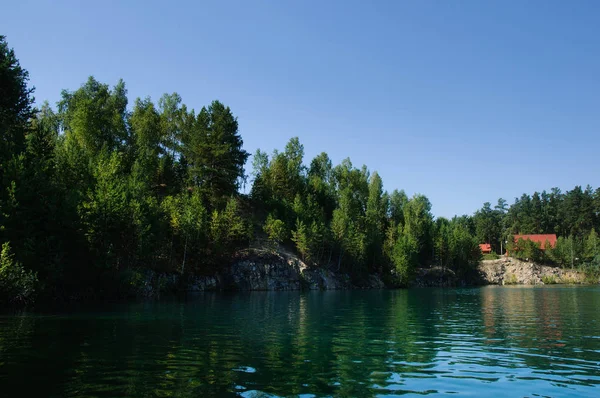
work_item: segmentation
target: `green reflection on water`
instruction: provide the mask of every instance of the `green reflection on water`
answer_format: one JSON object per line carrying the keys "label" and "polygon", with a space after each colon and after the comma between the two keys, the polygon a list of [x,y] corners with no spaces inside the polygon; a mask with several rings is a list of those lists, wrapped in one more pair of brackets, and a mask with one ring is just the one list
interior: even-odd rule
{"label": "green reflection on water", "polygon": [[425,289],[386,291],[368,291],[252,293],[235,295],[203,294],[184,301],[165,301],[111,305],[55,314],[26,314],[0,316],[0,382],[8,396],[197,396],[201,395],[246,396],[261,393],[283,396],[310,394],[321,396],[366,396],[399,394],[413,392],[431,395],[453,393],[478,395],[495,393],[517,395],[594,395],[600,382],[600,289],[596,287],[488,287],[479,289]]}

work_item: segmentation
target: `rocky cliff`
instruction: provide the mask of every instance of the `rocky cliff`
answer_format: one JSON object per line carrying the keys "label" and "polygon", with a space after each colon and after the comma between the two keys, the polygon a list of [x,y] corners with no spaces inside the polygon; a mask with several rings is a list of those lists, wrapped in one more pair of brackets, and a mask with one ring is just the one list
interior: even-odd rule
{"label": "rocky cliff", "polygon": [[485,260],[480,263],[479,270],[485,283],[499,285],[512,285],[516,284],[529,285],[538,285],[560,283],[585,283],[585,275],[580,271],[547,266],[536,264],[532,262],[521,261],[516,259],[503,257],[497,260]]}
{"label": "rocky cliff", "polygon": [[296,256],[290,253],[261,250],[252,250],[244,254],[227,269],[222,275],[222,289],[246,291],[253,290],[333,290],[363,288],[383,288],[384,284],[378,276],[371,275],[365,284],[358,286],[352,283],[350,278],[347,274],[335,272],[325,268],[310,267]]}
{"label": "rocky cliff", "polygon": [[239,255],[231,265],[222,271],[210,276],[198,276],[190,277],[183,284],[179,275],[157,274],[149,271],[145,272],[138,290],[138,295],[148,297],[156,295],[160,290],[179,290],[183,289],[190,292],[213,291],[275,291],[298,290],[331,290],[354,289],[378,289],[386,287],[378,275],[370,275],[366,281],[359,285],[353,283],[348,275],[323,268],[310,267],[293,254],[266,250],[249,250]]}
{"label": "rocky cliff", "polygon": [[[380,289],[386,287],[379,275],[371,275],[359,285],[352,282],[350,277],[346,274],[319,267],[310,267],[295,255],[287,252],[253,249],[240,254],[232,264],[220,272],[209,276],[198,276],[190,277],[183,282],[177,274],[158,274],[148,271],[140,278],[141,282],[137,288],[137,294],[146,297],[155,296],[161,291],[179,291],[184,290],[190,292],[215,291],[266,291],[311,290],[374,289]],[[453,271],[443,267],[418,268],[411,287],[448,287],[491,284],[500,285],[539,285],[559,283],[585,283],[585,277],[582,272],[520,261],[512,258],[502,258],[497,260],[484,260],[479,265],[475,277],[468,281],[461,280]]]}

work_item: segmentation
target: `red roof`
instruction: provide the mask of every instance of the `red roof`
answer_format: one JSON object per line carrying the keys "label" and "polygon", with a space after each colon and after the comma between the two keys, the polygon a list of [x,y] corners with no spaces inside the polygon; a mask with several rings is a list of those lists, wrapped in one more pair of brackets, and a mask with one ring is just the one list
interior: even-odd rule
{"label": "red roof", "polygon": [[484,243],[486,244],[479,244],[479,246],[481,250],[483,253],[490,252],[491,252],[491,245],[488,243]]}
{"label": "red roof", "polygon": [[545,251],[545,244],[547,240],[550,244],[551,248],[554,248],[556,244],[557,238],[555,234],[531,234],[529,235],[514,235],[514,242],[517,243],[519,239],[528,240],[538,243],[540,243],[540,248]]}

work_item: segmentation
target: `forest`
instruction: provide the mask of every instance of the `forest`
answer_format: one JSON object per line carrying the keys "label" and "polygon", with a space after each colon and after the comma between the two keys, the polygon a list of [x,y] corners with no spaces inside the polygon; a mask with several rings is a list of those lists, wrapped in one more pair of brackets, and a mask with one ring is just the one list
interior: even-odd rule
{"label": "forest", "polygon": [[[217,100],[196,110],[185,105],[178,93],[165,94],[156,102],[144,97],[129,102],[123,80],[111,87],[91,77],[74,91],[62,90],[60,102],[36,107],[28,75],[4,37],[0,38],[0,303],[27,303],[40,298],[61,299],[128,296],[145,269],[183,275],[208,275],[228,266],[241,250],[258,247],[294,251],[311,267],[324,267],[349,274],[357,282],[375,272],[394,287],[408,284],[417,267],[441,266],[467,277],[482,258],[478,243],[491,243],[496,252],[517,233],[555,233],[560,236],[555,249],[543,253],[534,245],[523,244],[518,255],[566,266],[597,270],[600,262],[597,232],[600,221],[600,189],[578,187],[563,193],[559,189],[517,197],[512,205],[502,198],[493,209],[489,202],[473,214],[448,219],[431,215],[431,202],[423,195],[408,196],[403,190],[385,191],[379,174],[345,160],[335,166],[325,152],[308,161],[299,138],[291,138],[283,150],[268,154],[259,150],[252,156],[244,150],[236,116],[229,107]],[[240,188],[245,182],[252,185],[247,195]]]}

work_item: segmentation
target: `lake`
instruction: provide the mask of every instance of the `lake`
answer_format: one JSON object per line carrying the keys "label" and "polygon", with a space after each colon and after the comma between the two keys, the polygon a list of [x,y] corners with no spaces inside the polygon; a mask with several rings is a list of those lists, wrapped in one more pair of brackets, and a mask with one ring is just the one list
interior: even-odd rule
{"label": "lake", "polygon": [[223,396],[259,397],[264,396],[389,396],[407,394],[492,396],[600,396],[600,286],[553,286],[549,287],[493,287],[458,289],[421,289],[372,291],[260,292],[232,294],[206,293],[185,299],[80,307],[57,313],[26,313],[0,316],[0,383],[2,396]]}

